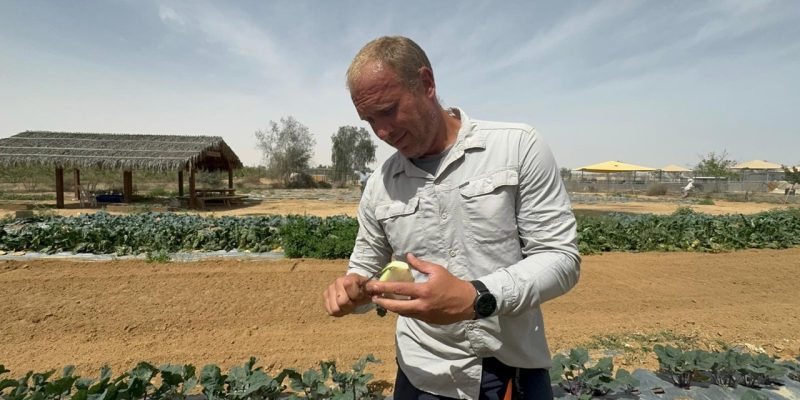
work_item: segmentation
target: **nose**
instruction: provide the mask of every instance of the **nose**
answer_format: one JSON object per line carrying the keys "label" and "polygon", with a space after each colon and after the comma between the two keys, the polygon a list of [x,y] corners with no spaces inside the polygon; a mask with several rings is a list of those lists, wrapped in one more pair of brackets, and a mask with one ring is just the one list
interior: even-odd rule
{"label": "nose", "polygon": [[391,137],[394,130],[391,124],[386,121],[381,121],[379,120],[372,124],[373,130],[380,140],[387,141]]}

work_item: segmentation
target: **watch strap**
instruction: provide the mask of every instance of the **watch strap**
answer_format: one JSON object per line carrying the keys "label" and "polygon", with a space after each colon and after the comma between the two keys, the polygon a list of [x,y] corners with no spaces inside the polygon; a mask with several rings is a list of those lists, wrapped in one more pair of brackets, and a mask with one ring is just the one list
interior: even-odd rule
{"label": "watch strap", "polygon": [[484,283],[479,280],[473,280],[469,282],[474,286],[477,291],[479,295],[485,293],[489,293],[489,291],[487,287]]}

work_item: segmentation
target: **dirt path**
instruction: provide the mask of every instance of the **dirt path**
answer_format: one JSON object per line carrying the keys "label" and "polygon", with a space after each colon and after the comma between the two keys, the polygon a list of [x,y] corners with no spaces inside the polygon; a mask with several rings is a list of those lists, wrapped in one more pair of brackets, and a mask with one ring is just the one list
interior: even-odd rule
{"label": "dirt path", "polygon": [[[283,260],[279,261],[239,261],[151,264],[136,261],[96,262],[37,261],[33,262],[0,261],[0,362],[18,375],[30,369],[43,370],[74,363],[82,374],[94,374],[106,362],[118,372],[144,360],[154,363],[219,363],[224,369],[255,355],[270,370],[291,367],[304,369],[323,359],[335,359],[348,366],[360,356],[371,353],[386,362],[369,368],[380,380],[393,381],[393,317],[379,318],[374,313],[337,319],[325,316],[319,297],[325,285],[345,270],[347,261]],[[769,251],[746,251],[723,254],[667,253],[609,254],[585,257],[580,284],[571,293],[543,306],[552,350],[558,350],[598,341],[596,335],[617,339],[623,348],[654,344],[647,339],[626,337],[635,334],[658,339],[693,340],[704,346],[714,346],[721,342],[762,348],[774,355],[793,356],[800,354],[800,297],[796,296],[800,281],[797,271],[800,249]],[[631,366],[652,365],[653,361],[647,354],[634,352],[621,360]]]}

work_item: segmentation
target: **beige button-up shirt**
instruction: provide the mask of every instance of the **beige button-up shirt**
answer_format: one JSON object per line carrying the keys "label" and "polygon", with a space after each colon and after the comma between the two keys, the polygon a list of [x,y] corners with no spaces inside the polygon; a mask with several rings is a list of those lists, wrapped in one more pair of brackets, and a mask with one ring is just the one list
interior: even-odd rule
{"label": "beige button-up shirt", "polygon": [[[494,315],[484,319],[445,325],[433,325],[412,318],[398,317],[396,333],[397,358],[400,367],[417,389],[443,396],[478,400],[482,366],[481,358],[495,357],[506,365],[524,368],[550,368],[551,360],[546,340],[540,304],[567,292],[578,282],[580,259],[576,244],[576,222],[554,158],[538,133],[528,125],[471,120],[463,111],[455,109],[462,123],[455,143],[434,176],[420,169],[398,152],[386,160],[368,180],[358,211],[359,231],[347,271],[370,276],[393,258],[403,260],[408,252],[421,259],[442,265],[458,278],[465,280],[480,279],[497,299],[498,309]],[[427,279],[423,274],[413,271],[418,282]]]}

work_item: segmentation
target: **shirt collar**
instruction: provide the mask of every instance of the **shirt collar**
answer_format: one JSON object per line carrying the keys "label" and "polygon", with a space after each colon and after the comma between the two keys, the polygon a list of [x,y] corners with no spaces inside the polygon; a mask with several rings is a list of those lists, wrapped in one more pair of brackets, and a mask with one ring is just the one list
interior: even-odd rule
{"label": "shirt collar", "polygon": [[[448,157],[442,162],[450,164],[451,160],[456,159],[462,156],[465,150],[478,148],[485,149],[486,142],[486,138],[477,134],[476,128],[477,124],[469,118],[467,114],[461,109],[453,106],[451,109],[458,112],[460,116],[461,124],[456,140]],[[409,159],[396,151],[390,166],[388,175],[393,177],[400,173],[405,172],[407,176],[424,178],[428,176],[428,173],[415,166]]]}

